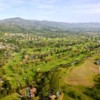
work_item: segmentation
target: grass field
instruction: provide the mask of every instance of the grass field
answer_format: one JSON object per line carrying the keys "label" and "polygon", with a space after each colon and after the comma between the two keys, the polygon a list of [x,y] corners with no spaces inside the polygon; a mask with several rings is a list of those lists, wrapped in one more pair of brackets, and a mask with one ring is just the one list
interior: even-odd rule
{"label": "grass field", "polygon": [[85,61],[85,63],[81,65],[71,69],[68,75],[67,74],[66,82],[67,84],[76,85],[91,86],[95,85],[94,84],[93,79],[95,75],[99,73],[99,68],[96,64],[95,66],[93,59],[89,58]]}

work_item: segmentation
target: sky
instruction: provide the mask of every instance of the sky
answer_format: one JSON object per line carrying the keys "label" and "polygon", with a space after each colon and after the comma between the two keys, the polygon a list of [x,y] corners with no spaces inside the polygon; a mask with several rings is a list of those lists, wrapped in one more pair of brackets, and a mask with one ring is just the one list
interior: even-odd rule
{"label": "sky", "polygon": [[44,20],[54,21],[65,22],[76,22],[74,23],[81,22],[100,22],[100,0],[0,0],[0,19],[10,18],[15,17],[20,17],[26,19]]}

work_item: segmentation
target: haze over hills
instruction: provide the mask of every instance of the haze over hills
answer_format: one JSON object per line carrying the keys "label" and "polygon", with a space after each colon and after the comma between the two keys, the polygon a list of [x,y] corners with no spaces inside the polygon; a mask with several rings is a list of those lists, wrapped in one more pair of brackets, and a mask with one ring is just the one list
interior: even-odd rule
{"label": "haze over hills", "polygon": [[33,32],[33,30],[39,30],[43,29],[54,30],[52,29],[57,30],[62,30],[67,31],[65,30],[74,31],[95,31],[99,32],[100,30],[100,23],[91,23],[93,22],[89,23],[70,23],[58,22],[50,21],[42,20],[44,21],[34,20],[28,20],[17,17],[13,18],[10,18],[2,20],[0,20],[0,31],[6,31],[4,32],[9,31],[13,31],[17,30],[18,32],[22,32],[26,31],[29,32]]}

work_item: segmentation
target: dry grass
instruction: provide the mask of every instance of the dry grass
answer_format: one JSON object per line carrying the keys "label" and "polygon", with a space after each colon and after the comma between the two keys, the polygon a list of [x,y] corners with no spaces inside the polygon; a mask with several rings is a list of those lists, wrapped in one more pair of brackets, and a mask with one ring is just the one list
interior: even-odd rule
{"label": "dry grass", "polygon": [[99,73],[99,67],[98,66],[94,64],[94,60],[91,58],[89,58],[85,61],[86,62],[81,65],[70,70],[70,71],[66,78],[66,83],[72,85],[78,85],[89,86],[93,86],[94,84],[93,79],[95,75]]}

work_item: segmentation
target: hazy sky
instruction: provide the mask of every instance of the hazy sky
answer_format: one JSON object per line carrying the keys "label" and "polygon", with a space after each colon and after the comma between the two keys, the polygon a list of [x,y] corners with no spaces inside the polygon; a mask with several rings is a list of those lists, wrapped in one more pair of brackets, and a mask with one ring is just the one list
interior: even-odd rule
{"label": "hazy sky", "polygon": [[13,17],[21,17],[26,19],[30,19],[47,20],[57,21],[66,22],[100,22],[100,0],[0,0],[0,19],[3,19]]}

